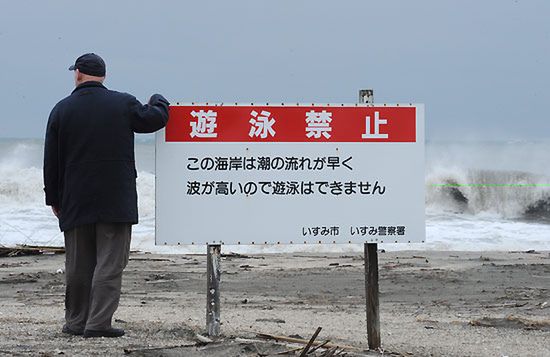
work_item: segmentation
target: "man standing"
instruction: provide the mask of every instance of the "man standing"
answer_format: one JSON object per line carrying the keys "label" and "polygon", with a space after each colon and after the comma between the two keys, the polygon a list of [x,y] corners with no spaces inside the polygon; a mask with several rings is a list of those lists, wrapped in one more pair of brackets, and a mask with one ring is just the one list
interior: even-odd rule
{"label": "man standing", "polygon": [[66,255],[66,265],[65,324],[61,332],[88,337],[118,337],[124,335],[124,330],[111,327],[111,321],[120,299],[122,273],[128,262],[131,234],[131,225],[138,222],[135,161],[134,156],[134,133],[151,133],[164,127],[168,120],[168,101],[159,94],[153,95],[148,104],[143,105],[133,96],[107,89],[103,84],[106,73],[105,63],[101,57],[91,52],[79,57],[69,69],[74,71],[75,90],[53,108],[48,121],[45,141],[44,160],[44,176],[46,204],[50,206],[59,220],[60,229],[64,232]]}

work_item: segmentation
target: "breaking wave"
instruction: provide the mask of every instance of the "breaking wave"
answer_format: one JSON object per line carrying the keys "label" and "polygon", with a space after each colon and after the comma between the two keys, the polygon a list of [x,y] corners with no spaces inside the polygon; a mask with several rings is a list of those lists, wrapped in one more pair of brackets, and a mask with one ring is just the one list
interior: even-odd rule
{"label": "breaking wave", "polygon": [[446,169],[440,168],[428,173],[426,180],[426,204],[427,212],[434,214],[445,213],[476,215],[492,215],[505,219],[533,220],[534,221],[550,223],[550,178],[542,175],[537,175],[525,172],[514,171]]}
{"label": "breaking wave", "polygon": [[[0,159],[0,210],[4,211],[17,210],[45,204],[44,198],[42,168],[42,142],[38,141],[36,142],[20,142],[12,145],[1,147],[2,151]],[[139,207],[140,215],[146,217],[154,214],[154,174],[144,171],[138,172],[137,186],[139,197]]]}

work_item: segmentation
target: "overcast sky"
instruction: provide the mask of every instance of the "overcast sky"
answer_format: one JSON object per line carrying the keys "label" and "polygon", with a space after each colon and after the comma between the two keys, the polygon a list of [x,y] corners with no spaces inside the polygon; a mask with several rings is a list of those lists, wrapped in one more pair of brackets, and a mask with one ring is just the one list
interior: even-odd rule
{"label": "overcast sky", "polygon": [[73,76],[67,69],[82,52],[97,52],[107,63],[107,87],[131,93],[144,102],[154,91],[165,95],[170,101],[277,102],[355,102],[360,88],[375,88],[375,102],[425,102],[427,138],[433,140],[464,139],[550,139],[550,1],[505,0],[483,1],[386,1],[258,1],[26,1],[0,0],[0,95],[2,106],[0,117],[0,137],[42,137],[49,112],[56,102],[69,94],[73,86]]}

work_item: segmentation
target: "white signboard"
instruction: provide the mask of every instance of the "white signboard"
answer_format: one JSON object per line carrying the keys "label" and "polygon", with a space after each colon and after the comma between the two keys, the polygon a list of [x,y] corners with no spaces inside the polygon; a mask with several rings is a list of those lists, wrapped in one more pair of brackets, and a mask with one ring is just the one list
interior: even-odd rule
{"label": "white signboard", "polygon": [[424,105],[350,105],[336,104],[314,105],[207,105],[191,104],[171,106],[169,122],[165,130],[156,134],[156,243],[162,245],[219,243],[224,244],[290,244],[388,242],[396,243],[423,242],[425,238],[424,203]]}

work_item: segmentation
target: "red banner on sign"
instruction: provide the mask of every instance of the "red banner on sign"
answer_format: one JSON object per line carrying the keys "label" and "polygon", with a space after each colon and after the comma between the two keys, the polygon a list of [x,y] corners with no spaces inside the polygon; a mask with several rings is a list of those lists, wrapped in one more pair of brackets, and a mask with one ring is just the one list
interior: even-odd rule
{"label": "red banner on sign", "polygon": [[416,107],[410,107],[318,106],[247,106],[179,105],[170,107],[170,118],[166,128],[165,136],[166,142],[365,142],[416,142]]}

